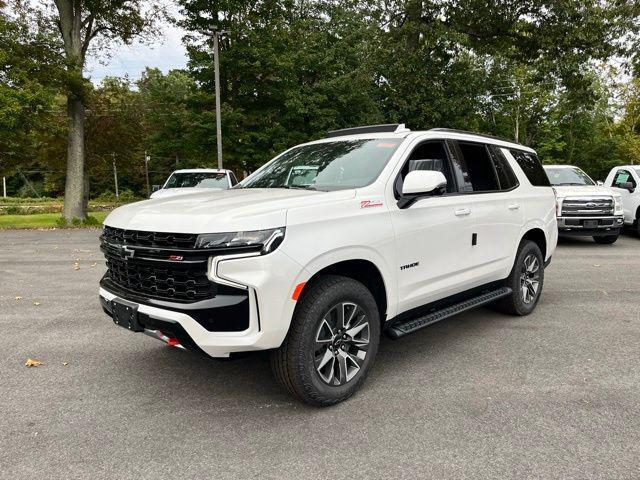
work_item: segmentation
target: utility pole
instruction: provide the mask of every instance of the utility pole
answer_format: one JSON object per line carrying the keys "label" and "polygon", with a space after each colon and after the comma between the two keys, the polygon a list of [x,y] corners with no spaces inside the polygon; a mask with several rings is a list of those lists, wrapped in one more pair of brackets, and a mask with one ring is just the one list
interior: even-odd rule
{"label": "utility pole", "polygon": [[112,159],[114,176],[115,190],[115,194],[117,199],[119,199],[119,193],[118,180],[117,169],[115,159],[115,154],[112,154]]}
{"label": "utility pole", "polygon": [[148,164],[151,158],[149,154],[148,156],[146,149],[144,153],[145,157],[145,170],[146,180],[147,196],[150,197],[151,193],[150,188],[149,175]]}
{"label": "utility pole", "polygon": [[520,132],[520,109],[521,91],[519,87],[517,89],[517,105],[516,109],[515,130],[515,142],[517,143],[519,142]]}
{"label": "utility pole", "polygon": [[228,34],[228,31],[218,30],[218,26],[213,26],[212,29],[213,33],[214,53],[214,66],[215,88],[216,127],[217,153],[218,168],[223,169],[222,144],[221,121],[220,83],[219,60],[219,38],[224,35]]}
{"label": "utility pole", "polygon": [[3,197],[6,198],[7,196],[6,181],[6,177],[3,176]]}

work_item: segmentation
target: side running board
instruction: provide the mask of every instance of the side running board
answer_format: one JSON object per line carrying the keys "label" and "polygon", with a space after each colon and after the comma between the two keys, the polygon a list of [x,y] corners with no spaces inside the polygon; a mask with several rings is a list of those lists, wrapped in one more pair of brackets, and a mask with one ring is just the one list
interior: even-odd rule
{"label": "side running board", "polygon": [[499,289],[487,292],[480,295],[450,306],[429,313],[420,317],[407,320],[393,325],[387,329],[387,333],[391,338],[396,339],[435,323],[455,315],[494,301],[512,294],[512,288],[504,287]]}

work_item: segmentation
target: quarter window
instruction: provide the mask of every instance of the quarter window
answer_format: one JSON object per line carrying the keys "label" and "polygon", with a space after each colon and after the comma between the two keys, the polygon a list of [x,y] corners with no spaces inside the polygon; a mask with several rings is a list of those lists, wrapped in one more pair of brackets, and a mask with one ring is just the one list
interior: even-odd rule
{"label": "quarter window", "polygon": [[548,187],[551,186],[548,177],[538,159],[536,155],[532,153],[514,149],[510,149],[509,151],[513,156],[523,171],[530,182],[534,186],[544,186]]}

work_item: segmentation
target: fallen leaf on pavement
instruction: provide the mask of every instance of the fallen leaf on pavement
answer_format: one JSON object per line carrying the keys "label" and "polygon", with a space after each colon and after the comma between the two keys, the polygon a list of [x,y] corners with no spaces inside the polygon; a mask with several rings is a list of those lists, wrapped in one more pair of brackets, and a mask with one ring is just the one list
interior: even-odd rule
{"label": "fallen leaf on pavement", "polygon": [[77,260],[74,264],[74,270],[78,270],[80,269],[80,265],[78,261]]}
{"label": "fallen leaf on pavement", "polygon": [[97,263],[98,262],[93,262],[91,265],[91,267],[96,267]]}
{"label": "fallen leaf on pavement", "polygon": [[39,366],[43,364],[41,361],[30,359],[32,358],[28,358],[26,362],[25,361],[25,366],[30,367],[35,367]]}
{"label": "fallen leaf on pavement", "polygon": [[63,362],[62,365],[64,366],[68,366],[68,362]]}
{"label": "fallen leaf on pavement", "polygon": [[40,304],[40,302],[36,301],[34,301],[33,304],[35,306],[39,306]]}
{"label": "fallen leaf on pavement", "polygon": [[22,300],[23,297],[21,296],[16,296],[15,299],[17,301]]}

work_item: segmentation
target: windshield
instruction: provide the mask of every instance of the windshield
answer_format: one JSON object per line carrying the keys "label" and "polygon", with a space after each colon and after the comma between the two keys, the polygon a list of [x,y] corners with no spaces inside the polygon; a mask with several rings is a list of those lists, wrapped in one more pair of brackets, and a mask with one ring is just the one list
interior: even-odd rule
{"label": "windshield", "polygon": [[173,173],[163,188],[183,188],[190,187],[227,189],[229,186],[226,173],[204,172],[179,172],[177,173]]}
{"label": "windshield", "polygon": [[578,168],[544,168],[550,181],[551,185],[555,186],[574,185],[580,186],[587,185],[594,185],[595,183],[585,172]]}
{"label": "windshield", "polygon": [[359,188],[370,184],[376,179],[403,139],[387,139],[340,140],[300,146],[287,151],[262,170],[255,173],[239,184],[237,188],[294,188],[326,191]]}

